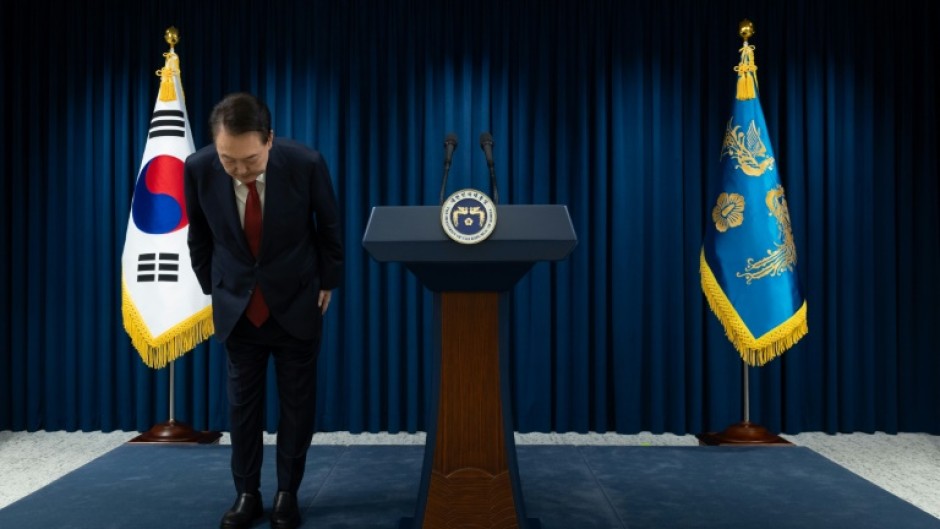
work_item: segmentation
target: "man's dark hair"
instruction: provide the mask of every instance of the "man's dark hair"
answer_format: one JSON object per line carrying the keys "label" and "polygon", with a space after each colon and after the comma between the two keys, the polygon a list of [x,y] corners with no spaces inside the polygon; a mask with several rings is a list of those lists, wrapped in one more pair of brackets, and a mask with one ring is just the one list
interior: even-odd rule
{"label": "man's dark hair", "polygon": [[210,129],[213,141],[223,127],[230,135],[239,135],[250,132],[257,132],[261,137],[263,143],[267,142],[271,132],[271,120],[269,108],[260,99],[250,94],[241,92],[230,94],[223,99],[213,108],[209,120]]}

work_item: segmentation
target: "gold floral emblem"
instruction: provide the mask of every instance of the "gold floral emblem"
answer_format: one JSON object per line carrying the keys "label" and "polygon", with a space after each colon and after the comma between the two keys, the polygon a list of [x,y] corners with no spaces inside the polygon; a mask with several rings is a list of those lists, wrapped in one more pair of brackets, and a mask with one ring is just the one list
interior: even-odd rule
{"label": "gold floral emblem", "polygon": [[754,280],[769,276],[774,277],[788,271],[792,271],[797,262],[796,249],[792,232],[787,203],[784,194],[783,187],[778,185],[775,189],[769,190],[765,197],[765,201],[770,215],[774,216],[780,233],[780,242],[776,242],[773,250],[767,249],[767,257],[757,260],[748,257],[745,271],[736,273],[737,277],[745,278],[748,285]]}
{"label": "gold floral emblem", "polygon": [[733,125],[733,116],[728,122],[722,148],[721,158],[727,155],[735,159],[737,163],[735,169],[741,169],[747,176],[760,177],[768,170],[773,170],[774,158],[767,155],[767,149],[760,136],[760,131],[752,119],[746,134],[740,130],[740,125]]}
{"label": "gold floral emblem", "polygon": [[712,218],[718,231],[723,233],[729,229],[740,226],[744,220],[745,201],[743,196],[735,193],[721,193],[718,197],[717,202],[712,212]]}

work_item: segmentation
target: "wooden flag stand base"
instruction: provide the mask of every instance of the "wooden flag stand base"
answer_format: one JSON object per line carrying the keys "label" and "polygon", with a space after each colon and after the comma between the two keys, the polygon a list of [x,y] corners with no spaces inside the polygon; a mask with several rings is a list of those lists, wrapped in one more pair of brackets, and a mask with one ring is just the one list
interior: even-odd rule
{"label": "wooden flag stand base", "polygon": [[172,443],[195,444],[217,444],[221,436],[221,432],[203,431],[197,431],[193,429],[188,425],[171,419],[166,422],[155,425],[151,429],[132,439],[128,443]]}
{"label": "wooden flag stand base", "polygon": [[762,426],[749,422],[749,386],[748,365],[743,363],[742,385],[743,391],[743,402],[744,420],[728,427],[719,433],[712,432],[696,435],[700,445],[715,446],[793,446],[790,442],[771,432]]}
{"label": "wooden flag stand base", "polygon": [[741,446],[765,446],[769,445],[784,446],[793,444],[778,435],[773,434],[763,426],[744,421],[728,427],[719,433],[712,432],[696,435],[700,445],[713,446],[726,446],[730,445]]}
{"label": "wooden flag stand base", "polygon": [[132,439],[127,443],[141,444],[145,443],[158,444],[217,444],[221,436],[221,432],[203,431],[195,431],[188,424],[174,420],[174,396],[175,364],[171,361],[169,365],[169,420],[154,426],[149,430]]}

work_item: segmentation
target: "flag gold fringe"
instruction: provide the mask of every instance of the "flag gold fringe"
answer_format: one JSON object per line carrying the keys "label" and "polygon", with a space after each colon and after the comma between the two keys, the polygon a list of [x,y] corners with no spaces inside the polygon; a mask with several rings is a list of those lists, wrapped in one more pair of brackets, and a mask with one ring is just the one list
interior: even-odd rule
{"label": "flag gold fringe", "polygon": [[701,286],[710,308],[724,327],[726,335],[745,363],[752,366],[762,366],[781,355],[793,346],[808,333],[807,316],[807,305],[805,299],[797,312],[787,320],[759,338],[754,337],[721,288],[706,261],[703,249],[700,259]]}
{"label": "flag gold fringe", "polygon": [[740,100],[747,100],[756,98],[757,86],[757,79],[756,75],[757,67],[754,63],[754,51],[755,47],[748,45],[745,40],[743,47],[739,50],[741,53],[741,59],[738,66],[733,68],[738,74],[736,99]]}
{"label": "flag gold fringe", "polygon": [[179,58],[172,50],[162,55],[166,58],[164,67],[155,73],[161,78],[159,93],[159,100],[163,102],[175,101],[177,97],[174,81],[174,76],[180,75]]}
{"label": "flag gold fringe", "polygon": [[159,370],[206,340],[214,334],[211,304],[157,337],[152,336],[129,294],[127,288],[122,285],[122,310],[124,327],[131,339],[132,344],[148,367]]}

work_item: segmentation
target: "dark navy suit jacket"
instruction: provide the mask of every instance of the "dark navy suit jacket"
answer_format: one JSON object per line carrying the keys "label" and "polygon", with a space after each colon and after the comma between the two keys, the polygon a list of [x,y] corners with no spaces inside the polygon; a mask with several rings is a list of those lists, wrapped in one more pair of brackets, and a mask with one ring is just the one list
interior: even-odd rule
{"label": "dark navy suit jacket", "polygon": [[234,181],[224,170],[213,145],[206,146],[189,156],[185,162],[184,179],[189,228],[188,240],[193,268],[204,293],[212,295],[215,336],[224,343],[247,306],[252,290],[256,284],[260,285],[272,317],[291,335],[300,339],[312,339],[319,336],[321,325],[320,311],[317,305],[319,291],[336,289],[342,279],[343,253],[340,216],[326,163],[319,153],[291,140],[274,138],[265,174],[262,240],[257,260],[251,253],[239,217],[234,190]]}

